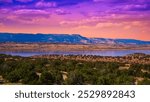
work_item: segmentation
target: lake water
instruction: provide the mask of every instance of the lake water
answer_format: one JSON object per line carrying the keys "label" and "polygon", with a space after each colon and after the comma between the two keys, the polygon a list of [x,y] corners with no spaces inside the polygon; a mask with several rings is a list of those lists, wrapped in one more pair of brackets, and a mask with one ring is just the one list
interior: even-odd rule
{"label": "lake water", "polygon": [[4,54],[16,56],[16,55],[19,56],[27,57],[37,55],[89,55],[104,56],[124,56],[128,54],[139,53],[141,53],[150,54],[150,50],[104,50],[102,51],[72,51],[66,52],[58,51],[42,52],[0,52],[0,54]]}

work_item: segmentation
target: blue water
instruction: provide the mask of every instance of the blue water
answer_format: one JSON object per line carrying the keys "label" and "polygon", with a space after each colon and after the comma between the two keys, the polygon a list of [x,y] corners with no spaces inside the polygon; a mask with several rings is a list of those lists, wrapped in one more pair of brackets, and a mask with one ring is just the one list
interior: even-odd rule
{"label": "blue water", "polygon": [[124,56],[128,54],[139,53],[141,53],[150,54],[150,50],[106,50],[102,51],[67,51],[69,52],[58,51],[42,52],[1,52],[0,50],[0,54],[4,54],[16,56],[16,55],[19,56],[27,57],[37,55],[89,55],[104,56]]}

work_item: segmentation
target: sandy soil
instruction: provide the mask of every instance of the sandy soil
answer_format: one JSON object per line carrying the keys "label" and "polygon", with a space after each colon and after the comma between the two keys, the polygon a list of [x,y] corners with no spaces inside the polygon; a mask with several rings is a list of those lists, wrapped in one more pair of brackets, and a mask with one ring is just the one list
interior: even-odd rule
{"label": "sandy soil", "polygon": [[25,44],[19,43],[0,43],[0,51],[46,51],[44,52],[49,51],[91,51],[106,50],[111,50],[109,49],[118,50],[133,49],[137,49],[144,50],[142,49],[150,50],[150,45],[139,45],[141,46],[137,45],[110,45],[106,44],[92,45],[88,45],[72,44],[56,44],[40,43],[23,43]]}

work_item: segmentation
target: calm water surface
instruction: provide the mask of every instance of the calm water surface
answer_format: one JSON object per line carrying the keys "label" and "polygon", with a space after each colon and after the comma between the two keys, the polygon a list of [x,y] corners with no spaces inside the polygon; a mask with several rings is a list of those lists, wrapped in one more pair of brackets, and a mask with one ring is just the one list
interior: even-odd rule
{"label": "calm water surface", "polygon": [[43,52],[0,52],[0,54],[4,54],[16,56],[16,55],[19,56],[27,57],[37,55],[89,55],[104,56],[124,56],[128,54],[139,53],[141,53],[150,54],[150,50],[106,50],[104,51],[71,51],[67,52],[57,51]]}

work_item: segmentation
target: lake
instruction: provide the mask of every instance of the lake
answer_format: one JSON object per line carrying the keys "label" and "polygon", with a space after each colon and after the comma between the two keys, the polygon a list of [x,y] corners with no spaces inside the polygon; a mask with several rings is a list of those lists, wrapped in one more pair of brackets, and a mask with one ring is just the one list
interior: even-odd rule
{"label": "lake", "polygon": [[103,50],[101,51],[67,51],[69,52],[58,51],[42,52],[7,52],[9,51],[5,52],[1,52],[0,50],[0,54],[4,54],[16,56],[28,57],[36,55],[89,55],[104,56],[124,56],[128,54],[139,53],[141,53],[150,54],[150,50]]}

